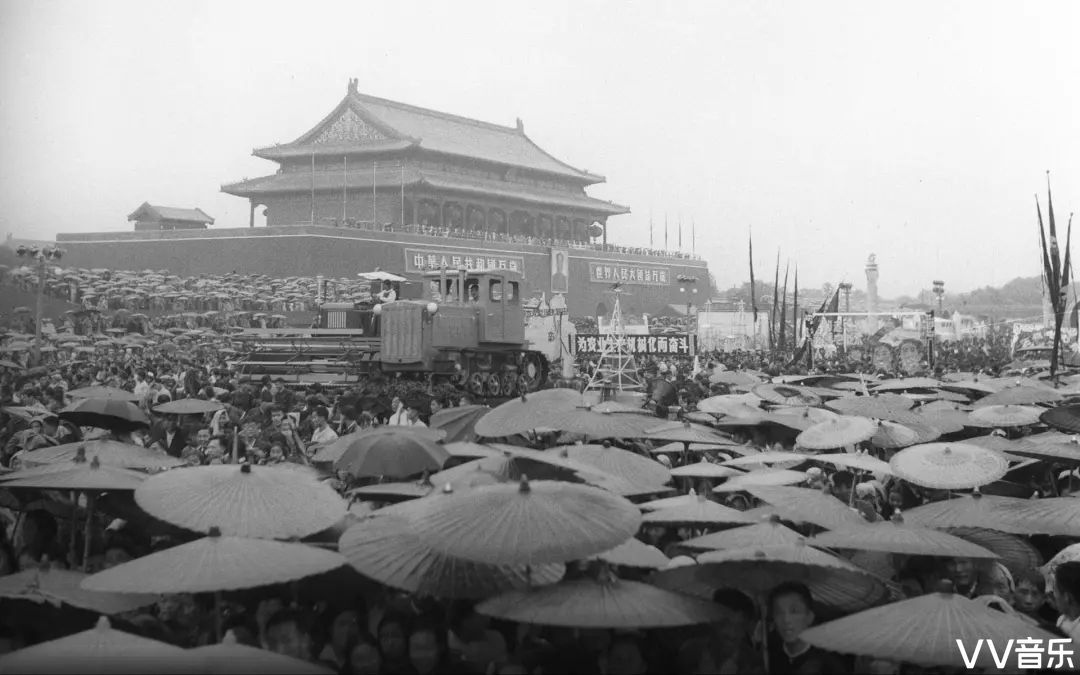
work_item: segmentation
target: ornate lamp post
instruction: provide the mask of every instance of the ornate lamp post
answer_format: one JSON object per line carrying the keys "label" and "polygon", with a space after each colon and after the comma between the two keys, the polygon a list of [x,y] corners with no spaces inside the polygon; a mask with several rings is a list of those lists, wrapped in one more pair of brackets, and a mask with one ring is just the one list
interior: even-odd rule
{"label": "ornate lamp post", "polygon": [[941,315],[943,306],[944,285],[944,281],[934,279],[932,291],[937,297],[938,309],[938,314]]}
{"label": "ornate lamp post", "polygon": [[696,286],[696,278],[690,277],[680,277],[679,279],[684,285],[680,287],[680,292],[686,300],[686,328],[688,343],[692,342],[691,337],[691,310],[693,306],[693,298],[696,297],[698,290]]}
{"label": "ornate lamp post", "polygon": [[36,296],[35,321],[35,336],[32,355],[32,365],[36,366],[41,364],[41,344],[43,301],[45,282],[48,272],[47,265],[48,261],[60,260],[64,253],[62,249],[52,246],[30,246],[20,245],[16,250],[17,255],[22,258],[33,258],[37,263],[38,282]]}
{"label": "ornate lamp post", "polygon": [[548,304],[549,310],[556,315],[555,326],[555,334],[560,346],[559,351],[561,358],[562,368],[561,372],[562,378],[566,381],[572,380],[574,375],[574,359],[566,345],[563,323],[567,308],[565,296],[561,292],[553,295],[552,299]]}

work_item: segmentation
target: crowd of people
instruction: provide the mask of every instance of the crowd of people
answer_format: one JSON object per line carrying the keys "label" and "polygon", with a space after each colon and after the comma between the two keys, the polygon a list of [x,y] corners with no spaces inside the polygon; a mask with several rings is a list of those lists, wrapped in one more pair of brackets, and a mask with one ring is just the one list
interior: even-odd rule
{"label": "crowd of people", "polygon": [[[163,327],[183,314],[141,322],[112,308],[59,327],[56,350],[43,366],[27,368],[25,359],[0,362],[0,593],[0,670],[6,654],[89,627],[96,617],[66,604],[27,609],[2,579],[50,567],[97,573],[192,540],[194,534],[151,519],[130,498],[102,498],[94,512],[70,491],[5,489],[3,481],[39,467],[34,455],[58,446],[104,439],[144,448],[176,460],[177,468],[237,465],[306,466],[352,504],[352,524],[398,500],[385,496],[358,499],[356,490],[385,482],[320,460],[320,452],[337,441],[375,428],[436,427],[445,408],[472,409],[480,403],[450,384],[433,389],[420,380],[377,378],[347,387],[290,386],[281,378],[242,379],[235,370],[228,326]],[[490,619],[473,600],[442,598],[385,586],[349,567],[328,577],[225,594],[221,603],[210,593],[165,595],[153,604],[110,617],[115,628],[188,649],[228,639],[347,674],[436,673],[722,673],[947,672],[906,660],[823,648],[799,637],[809,628],[868,607],[835,607],[815,595],[815,586],[778,575],[768,592],[757,598],[744,589],[719,587],[706,593],[717,613],[708,624],[674,628],[549,624]],[[766,462],[750,471],[799,473],[787,483],[827,496],[868,524],[888,521],[954,495],[893,474],[862,472],[817,459],[796,441],[806,425],[776,423],[792,400],[831,415],[823,402],[855,395],[852,373],[866,373],[860,394],[900,376],[838,354],[792,365],[792,353],[708,352],[693,357],[640,359],[638,375],[649,392],[625,419],[650,419],[641,432],[600,441],[676,472],[671,484],[626,495],[648,510],[654,496],[695,494],[742,513],[772,514],[771,524],[805,536],[824,531],[814,518],[797,519],[747,490],[724,490],[724,479],[686,471],[764,452],[805,453]],[[995,560],[954,555],[913,555],[899,560],[858,554],[851,558],[889,590],[873,604],[923,597],[950,583],[952,591],[1045,633],[1080,641],[1080,556],[1068,548],[1079,536],[1021,536],[1011,529],[976,541],[1001,543]],[[1021,448],[1054,435],[1041,421],[1002,422],[999,431],[969,426],[934,431],[929,401],[948,405],[952,415],[965,415],[988,390],[955,388],[921,386],[920,405],[895,417],[930,437]],[[1044,407],[1067,402],[1032,371],[1012,371],[1004,332],[939,346],[931,378],[960,373],[1006,392],[1017,383],[998,377],[1006,373],[1043,394]],[[1080,482],[1072,457],[1063,449],[1055,459],[1017,461],[982,489],[988,493],[1023,499],[1049,499],[1056,509]],[[660,520],[645,522],[635,536],[667,559],[666,565],[618,565],[619,579],[645,581],[694,562],[701,536],[726,531],[724,525]],[[137,407],[148,421],[114,428],[78,426],[66,411],[106,389]],[[655,435],[651,427],[668,419],[706,423],[715,445],[698,446]],[[499,438],[522,453],[572,444],[585,436],[558,430]],[[563,583],[606,575],[606,562],[568,559]],[[887,462],[900,446],[867,438],[845,445]],[[199,402],[215,409],[193,414],[161,413],[160,406],[179,401]],[[558,387],[578,387],[598,364],[582,358],[577,380],[553,382]],[[813,387],[777,391],[767,382],[782,375]],[[0,342],[10,348],[29,336],[7,333]],[[443,470],[472,459],[466,454],[449,459]],[[1039,565],[1059,557],[1050,576]],[[729,416],[715,411],[737,403],[739,410]],[[927,416],[919,424],[909,420],[925,407]],[[425,476],[414,475],[406,482],[424,486]],[[110,338],[98,340],[92,334],[110,330]],[[744,405],[763,415],[751,420]],[[338,531],[320,543],[336,543]]]}

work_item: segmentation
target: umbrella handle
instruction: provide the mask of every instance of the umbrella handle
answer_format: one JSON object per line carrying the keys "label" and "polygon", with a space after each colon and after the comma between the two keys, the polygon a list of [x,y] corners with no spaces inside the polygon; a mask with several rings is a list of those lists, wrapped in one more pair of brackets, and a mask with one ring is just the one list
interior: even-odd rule
{"label": "umbrella handle", "polygon": [[87,512],[84,533],[84,546],[82,564],[82,569],[85,574],[88,570],[88,567],[91,547],[92,529],[96,499],[96,494],[87,490]]}

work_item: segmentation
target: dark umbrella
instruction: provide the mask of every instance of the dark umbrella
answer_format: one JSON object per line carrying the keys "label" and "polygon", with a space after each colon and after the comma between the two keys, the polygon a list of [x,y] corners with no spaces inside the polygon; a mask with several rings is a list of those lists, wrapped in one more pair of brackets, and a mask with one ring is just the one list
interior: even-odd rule
{"label": "dark umbrella", "polygon": [[79,426],[99,427],[115,431],[129,432],[149,425],[150,421],[144,412],[128,401],[118,399],[100,398],[78,399],[57,414],[61,418]]}
{"label": "dark umbrella", "polygon": [[489,406],[477,405],[468,405],[459,407],[443,409],[432,415],[429,424],[430,428],[442,429],[446,432],[445,443],[460,442],[464,441],[469,442],[474,441],[478,438],[474,428],[478,420],[490,411]]}

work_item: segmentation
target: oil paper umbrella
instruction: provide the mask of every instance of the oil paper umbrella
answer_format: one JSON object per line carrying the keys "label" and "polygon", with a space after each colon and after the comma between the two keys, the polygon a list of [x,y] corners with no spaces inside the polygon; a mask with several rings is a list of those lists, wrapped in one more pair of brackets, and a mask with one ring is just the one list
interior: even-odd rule
{"label": "oil paper umbrella", "polygon": [[82,589],[100,592],[148,594],[199,593],[241,589],[287,582],[336,569],[348,563],[340,554],[304,544],[269,540],[224,536],[215,528],[211,528],[209,536],[126,562],[88,577],[82,581]]}
{"label": "oil paper umbrella", "polygon": [[476,459],[433,474],[430,479],[435,486],[442,486],[448,484],[458,485],[479,473],[488,474],[499,482],[518,481],[525,475],[531,475],[536,480],[559,480],[573,482],[585,482],[580,473],[595,475],[599,471],[593,467],[570,461],[557,453],[540,451],[522,447],[506,445],[499,445],[495,456]]}
{"label": "oil paper umbrella", "polygon": [[1000,479],[1008,470],[1008,460],[1001,454],[975,445],[962,443],[931,443],[909,447],[896,453],[890,460],[893,474],[917,485],[935,489],[960,490],[983,486]]}
{"label": "oil paper umbrella", "polygon": [[905,511],[903,515],[907,522],[931,528],[972,527],[981,528],[994,528],[1007,527],[1006,532],[1023,533],[1018,527],[1009,527],[1000,520],[1000,510],[1010,510],[1027,502],[1029,500],[993,495],[983,495],[977,490],[971,495],[953,495],[949,499],[928,503]]}
{"label": "oil paper umbrella", "polygon": [[[0,488],[30,488],[82,492],[87,493],[87,513],[84,534],[83,568],[87,568],[92,539],[93,515],[98,494],[102,492],[134,490],[146,480],[146,475],[135,471],[102,465],[96,456],[91,461],[87,461],[85,452],[80,450],[70,462],[59,462],[21,470],[0,476]],[[71,529],[70,550],[74,562],[76,527]]]}
{"label": "oil paper umbrella", "polygon": [[751,392],[766,401],[777,405],[794,406],[816,406],[821,404],[821,398],[810,388],[786,384],[759,384],[752,387]]}
{"label": "oil paper umbrella", "polygon": [[714,396],[700,400],[696,406],[698,411],[730,416],[737,415],[742,412],[763,412],[759,406],[761,398],[753,394],[737,394],[735,395],[722,395]]}
{"label": "oil paper umbrella", "polygon": [[840,611],[857,611],[874,605],[888,598],[889,592],[884,582],[870,573],[840,558],[807,545],[804,539],[793,545],[781,546],[762,546],[707,552],[700,555],[696,566],[662,571],[654,575],[650,581],[661,587],[702,597],[710,597],[715,589],[726,587],[739,589],[762,601],[776,585],[788,581],[803,583],[809,588],[815,600]]}
{"label": "oil paper umbrella", "polygon": [[564,431],[578,431],[599,437],[606,437],[606,432],[620,433],[623,429],[618,426],[621,416],[603,415],[599,413],[591,413],[581,394],[577,390],[558,388],[529,393],[503,403],[478,420],[474,428],[476,435],[491,438],[507,437],[543,428]]}
{"label": "oil paper umbrella", "polygon": [[[947,667],[959,669],[983,668],[996,671],[995,657],[986,645],[998,645],[1002,648],[1011,641],[1030,638],[1040,645],[1054,645],[1055,636],[1017,617],[996,611],[952,592],[951,584],[945,581],[943,587],[937,592],[867,610],[807,629],[799,636],[803,641],[820,648],[836,652],[861,655],[931,667]],[[1016,651],[1009,658],[1010,667],[1017,668]],[[1067,640],[1058,640],[1059,644],[1067,644]]]}
{"label": "oil paper umbrella", "polygon": [[664,569],[670,564],[670,560],[664,553],[654,546],[648,545],[636,538],[630,538],[625,542],[612,549],[593,556],[593,559],[600,560],[611,565],[627,567],[650,569]]}
{"label": "oil paper umbrella", "polygon": [[1060,431],[1070,434],[1080,433],[1080,404],[1072,404],[1074,405],[1061,406],[1053,408],[1042,413],[1040,417],[1041,421],[1051,427]]}
{"label": "oil paper umbrella", "polygon": [[696,502],[698,495],[697,490],[691,489],[687,494],[663,498],[642,503],[638,505],[641,510],[648,511],[677,507],[691,504]]}
{"label": "oil paper umbrella", "polygon": [[428,471],[439,471],[449,458],[449,453],[438,442],[446,432],[420,427],[384,426],[365,430],[338,438],[317,451],[312,461],[317,462],[333,462],[335,470],[346,471],[355,477],[381,477],[404,478]]}
{"label": "oil paper umbrella", "polygon": [[455,557],[495,564],[529,564],[557,563],[585,558],[616,546],[635,534],[641,522],[640,512],[631,502],[596,487],[549,481],[528,482],[524,477],[520,484],[504,484],[481,487],[428,502],[417,514],[413,522],[417,534],[434,549]]}
{"label": "oil paper umbrella", "polygon": [[81,448],[85,455],[98,458],[101,463],[110,466],[128,469],[147,470],[157,470],[184,466],[186,462],[160,451],[151,450],[141,446],[104,439],[100,439],[40,448],[27,453],[21,458],[25,466],[53,464],[74,460]]}
{"label": "oil paper umbrella", "polygon": [[829,530],[843,529],[867,523],[858,512],[846,505],[834,496],[817,489],[790,487],[762,487],[749,487],[748,492],[754,497],[767,503],[783,518],[790,521],[810,523]]}
{"label": "oil paper umbrella", "polygon": [[1029,541],[1027,537],[1006,533],[988,528],[974,527],[954,527],[945,529],[948,533],[973,543],[993,552],[999,556],[1001,562],[1010,572],[1016,576],[1020,575],[1024,570],[1038,569],[1045,563],[1042,555]]}
{"label": "oil paper umbrella", "polygon": [[101,616],[95,628],[58,639],[42,643],[0,656],[0,673],[66,673],[81,675],[106,675],[130,673],[191,673],[197,666],[186,651],[178,647],[112,629],[107,619]]}
{"label": "oil paper umbrella", "polygon": [[740,470],[708,461],[704,459],[698,462],[684,465],[671,470],[671,476],[679,478],[691,478],[722,479],[734,476],[742,475],[744,472]]}
{"label": "oil paper umbrella", "polygon": [[96,427],[118,431],[132,431],[149,426],[150,420],[142,410],[127,400],[111,398],[88,398],[78,399],[58,412],[59,417],[78,426]]}
{"label": "oil paper umbrella", "polygon": [[723,466],[748,468],[752,467],[778,464],[791,465],[797,464],[811,460],[813,457],[809,455],[791,452],[779,451],[767,451],[759,453],[731,459],[723,462]]}
{"label": "oil paper umbrella", "polygon": [[879,419],[889,419],[892,415],[906,411],[912,408],[915,402],[911,399],[897,394],[883,393],[871,396],[844,397],[831,401],[825,404],[830,408],[845,415],[858,416]]}
{"label": "oil paper umbrella", "polygon": [[444,443],[444,447],[452,458],[456,458],[477,459],[487,457],[494,457],[503,454],[499,450],[489,445],[474,442],[461,441],[455,442]]}
{"label": "oil paper umbrella", "polygon": [[712,623],[720,618],[722,610],[715,604],[669,591],[644,583],[619,579],[610,570],[602,569],[598,578],[587,578],[567,581],[541,588],[510,592],[477,604],[477,612],[492,617],[524,624],[604,629],[667,628]]}
{"label": "oil paper umbrella", "polygon": [[223,409],[224,405],[219,401],[196,399],[198,398],[186,398],[167,402],[154,407],[155,412],[163,414],[192,415],[210,413]]}
{"label": "oil paper umbrella", "polygon": [[645,430],[644,438],[650,440],[658,440],[683,443],[686,449],[694,443],[718,446],[733,444],[731,439],[720,435],[710,428],[699,425],[693,425],[688,422],[670,422],[655,426],[651,426]]}
{"label": "oil paper umbrella", "polygon": [[733,477],[724,483],[713,488],[713,492],[730,492],[747,491],[753,487],[768,486],[783,486],[799,484],[806,481],[806,475],[802,472],[786,469],[772,468],[752,471],[740,476]]}
{"label": "oil paper umbrella", "polygon": [[682,505],[651,511],[643,516],[642,520],[643,524],[662,524],[668,526],[690,526],[694,527],[713,526],[745,525],[755,523],[755,520],[741,512],[708,499],[705,494],[699,494],[694,501]]}
{"label": "oil paper umbrella", "polygon": [[306,468],[290,465],[252,467],[252,465],[218,465],[174,469],[151,477],[135,491],[135,502],[146,512],[158,519],[197,532],[208,533],[213,526],[226,535],[269,539],[302,538],[331,527],[345,517],[346,502],[327,484],[319,480],[316,473]]}
{"label": "oil paper umbrella", "polygon": [[888,463],[863,451],[852,453],[833,453],[816,455],[811,458],[815,461],[822,462],[857,471],[877,474],[892,475],[892,470]]}
{"label": "oil paper umbrella", "polygon": [[1016,386],[1006,388],[982,398],[973,404],[976,409],[992,406],[1003,405],[1029,405],[1060,402],[1065,398],[1052,388],[1044,386]]}
{"label": "oil paper umbrella", "polygon": [[490,407],[482,405],[468,405],[442,409],[431,416],[429,427],[435,429],[442,429],[445,433],[444,441],[448,443],[457,442],[472,442],[477,440],[475,425],[481,418],[491,411]]}
{"label": "oil paper umbrella", "polygon": [[591,466],[605,473],[615,476],[633,484],[662,486],[671,480],[670,470],[661,463],[630,451],[617,448],[606,443],[602,445],[581,445],[563,446],[547,451],[553,453],[557,452],[568,459]]}
{"label": "oil paper umbrella", "polygon": [[[218,528],[211,528],[207,537],[129,561],[88,577],[81,582],[82,589],[96,592],[157,594],[222,592],[283,583],[333,570],[346,564],[346,559],[338,553],[305,544],[222,536]],[[219,622],[217,630],[220,637],[222,627]]]}
{"label": "oil paper umbrella", "polygon": [[689,539],[679,543],[679,547],[692,550],[733,550],[763,546],[794,546],[804,539],[799,533],[782,524],[778,516],[771,516],[766,520],[750,526],[734,528]]}
{"label": "oil paper umbrella", "polygon": [[744,371],[720,371],[712,373],[709,378],[710,383],[719,384],[723,384],[731,386],[750,386],[758,384],[762,382],[762,378],[757,374]]}
{"label": "oil paper umbrella", "polygon": [[818,424],[838,419],[841,415],[822,408],[804,407],[792,407],[790,408],[775,408],[767,413],[765,419],[766,423],[804,431]]}
{"label": "oil paper umbrella", "polygon": [[943,435],[962,431],[970,422],[967,412],[953,409],[931,409],[925,407],[894,416],[890,420],[915,427],[921,425],[928,426]]}
{"label": "oil paper umbrella", "polygon": [[941,386],[942,382],[931,378],[921,377],[912,377],[880,381],[870,387],[873,392],[886,392],[905,391],[915,389],[932,389]]}
{"label": "oil paper umbrella", "polygon": [[922,440],[920,433],[899,423],[885,420],[879,420],[874,434],[869,440],[871,444],[879,448],[892,449],[899,449],[935,439]]}
{"label": "oil paper umbrella", "polygon": [[964,539],[937,530],[906,524],[900,516],[890,521],[867,523],[862,526],[822,533],[808,540],[810,544],[818,547],[878,552],[917,556],[953,557],[977,559],[997,559],[997,554]]}
{"label": "oil paper umbrella", "polygon": [[800,433],[796,438],[796,446],[807,449],[820,450],[839,448],[853,445],[871,438],[877,430],[876,426],[871,420],[864,417],[844,416],[836,419],[817,424]]}
{"label": "oil paper umbrella", "polygon": [[156,602],[159,597],[152,595],[135,595],[97,592],[84,590],[80,585],[87,575],[80,572],[57,569],[44,562],[38,567],[0,577],[0,597],[12,600],[25,600],[39,604],[46,603],[56,606],[66,605],[106,615],[125,613]]}
{"label": "oil paper umbrella", "polygon": [[334,672],[328,668],[306,661],[286,656],[264,649],[239,644],[234,633],[230,629],[220,643],[191,649],[188,654],[198,666],[197,672],[209,675],[309,675],[330,674]]}
{"label": "oil paper umbrella", "polygon": [[968,417],[968,425],[983,428],[1012,427],[1028,426],[1040,423],[1040,417],[1045,410],[1041,408],[1031,406],[1011,405],[992,405],[973,410]]}
{"label": "oil paper umbrella", "polygon": [[989,527],[1012,533],[1030,535],[1041,534],[1055,536],[1080,537],[1080,500],[1068,497],[1060,497],[1030,500],[1024,500],[1019,504],[995,507],[998,517],[996,524]]}
{"label": "oil paper umbrella", "polygon": [[[387,586],[422,596],[449,599],[480,599],[510,590],[554,583],[561,580],[566,570],[562,564],[547,564],[530,567],[523,565],[498,565],[466,560],[443,554],[431,548],[414,530],[406,512],[397,511],[383,516],[380,511],[348,529],[340,538],[339,549],[358,572]],[[429,498],[437,501],[443,499],[443,494]]]}
{"label": "oil paper umbrella", "polygon": [[114,387],[102,386],[92,386],[74,389],[67,392],[67,396],[73,399],[114,399],[134,402],[140,400],[141,397],[133,392]]}

